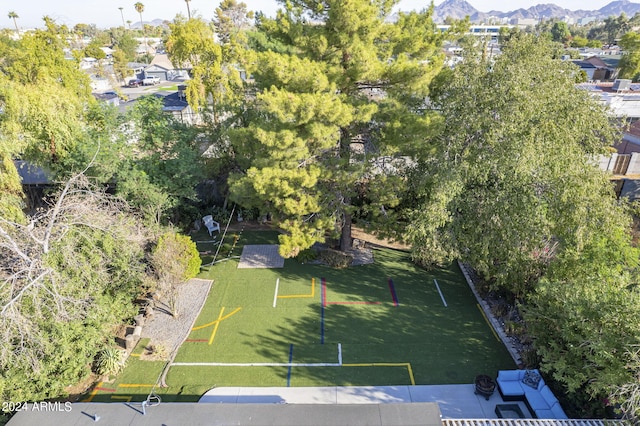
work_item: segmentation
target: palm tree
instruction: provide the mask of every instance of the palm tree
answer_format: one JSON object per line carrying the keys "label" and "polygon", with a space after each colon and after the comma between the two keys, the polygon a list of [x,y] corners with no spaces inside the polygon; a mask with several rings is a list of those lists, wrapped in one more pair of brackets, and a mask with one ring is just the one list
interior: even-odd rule
{"label": "palm tree", "polygon": [[15,11],[11,11],[8,13],[8,17],[11,19],[13,19],[16,30],[16,32],[20,33],[18,28],[16,19],[19,18],[19,17]]}
{"label": "palm tree", "polygon": [[131,29],[131,25],[132,21],[131,20],[127,20],[126,22],[128,26],[129,31]]}
{"label": "palm tree", "polygon": [[118,7],[119,11],[120,9],[123,25],[123,27],[126,29],[125,21],[123,13],[123,7]]}
{"label": "palm tree", "polygon": [[188,16],[189,21],[191,18],[191,14],[189,4],[191,0],[185,0],[187,6]]}
{"label": "palm tree", "polygon": [[140,2],[138,2],[134,4],[134,6],[135,10],[139,13],[140,19],[141,28],[144,29],[144,27],[142,21],[142,13],[144,10],[144,5]]}
{"label": "palm tree", "polygon": [[144,27],[142,17],[142,13],[144,10],[144,5],[140,2],[136,2],[134,5],[135,10],[139,13],[140,19],[141,28],[143,32],[143,37],[145,46],[145,50],[148,54],[148,48],[146,38],[145,28]]}

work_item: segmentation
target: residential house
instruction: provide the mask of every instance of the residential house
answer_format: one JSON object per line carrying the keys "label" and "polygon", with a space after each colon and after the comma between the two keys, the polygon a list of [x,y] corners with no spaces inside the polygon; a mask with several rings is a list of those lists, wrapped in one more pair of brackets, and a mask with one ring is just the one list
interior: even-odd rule
{"label": "residential house", "polygon": [[626,198],[630,201],[640,201],[640,179],[624,179],[619,193],[620,198]]}
{"label": "residential house", "polygon": [[[584,59],[583,62],[588,63],[592,65],[594,69],[590,80],[609,81],[615,79],[618,74],[618,70],[616,66],[612,66],[608,63],[603,60],[598,56],[591,56],[591,57]],[[587,75],[589,74],[587,71]]]}
{"label": "residential house", "polygon": [[20,160],[14,160],[14,164],[20,177],[24,192],[26,196],[28,208],[35,208],[40,206],[44,196],[44,192],[47,187],[52,184],[49,172],[40,167],[26,161]]}
{"label": "residential house", "polygon": [[590,93],[603,104],[609,108],[612,117],[627,120],[631,122],[636,121],[640,119],[640,84],[629,84],[626,90],[618,90],[621,86],[614,88],[614,82],[592,82],[575,85],[577,88],[585,90]]}
{"label": "residential house", "polygon": [[594,75],[596,70],[596,66],[589,62],[584,60],[573,60],[572,63],[578,67],[579,67],[581,71],[584,71],[587,77],[588,81],[593,81],[594,79]]}
{"label": "residential house", "polygon": [[640,121],[637,121],[629,125],[624,131],[622,139],[615,147],[618,154],[625,154],[640,153]]}
{"label": "residential house", "polygon": [[171,114],[179,121],[185,124],[197,125],[202,123],[202,118],[200,114],[192,109],[188,103],[185,95],[186,85],[180,85],[177,92],[175,92],[165,95],[162,93],[155,93],[154,96],[161,98],[163,102],[163,111]]}
{"label": "residential house", "polygon": [[143,74],[144,74],[143,78],[156,76],[163,81],[169,81],[179,79],[189,79],[188,71],[175,68],[169,59],[167,54],[156,54],[149,65],[144,68]]}
{"label": "residential house", "polygon": [[93,93],[93,96],[98,100],[113,105],[117,107],[120,105],[120,98],[115,92],[109,91],[111,92],[99,93]]}

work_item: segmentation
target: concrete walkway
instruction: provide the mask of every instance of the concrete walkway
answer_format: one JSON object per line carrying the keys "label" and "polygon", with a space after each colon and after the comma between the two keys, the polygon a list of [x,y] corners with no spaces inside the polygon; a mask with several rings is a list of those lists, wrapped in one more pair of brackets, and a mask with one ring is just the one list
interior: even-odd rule
{"label": "concrete walkway", "polygon": [[[488,419],[497,418],[495,411],[496,404],[500,404],[504,402],[497,391],[487,400],[483,397],[474,394],[474,385],[457,385],[381,386],[345,387],[224,387],[211,389],[200,398],[200,403],[232,403],[242,404],[246,403],[261,404],[367,404],[412,403],[434,402],[438,404],[443,418],[459,419],[463,418]],[[525,415],[529,414],[524,402],[517,402]]]}

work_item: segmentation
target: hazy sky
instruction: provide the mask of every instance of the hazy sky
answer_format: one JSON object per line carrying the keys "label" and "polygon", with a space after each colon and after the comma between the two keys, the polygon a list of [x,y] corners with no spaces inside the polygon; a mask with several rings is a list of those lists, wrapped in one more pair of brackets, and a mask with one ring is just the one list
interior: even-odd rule
{"label": "hazy sky", "polygon": [[[139,16],[133,6],[137,1],[124,0],[0,0],[1,12],[0,27],[13,28],[13,21],[7,17],[8,11],[14,11],[19,15],[18,24],[20,28],[42,27],[42,17],[47,15],[55,19],[57,23],[72,26],[78,23],[93,23],[100,27],[109,27],[123,25],[119,7],[123,7],[124,20],[139,21]],[[614,0],[509,0],[508,2],[496,0],[466,0],[475,8],[484,12],[491,10],[509,11],[520,8],[527,8],[533,5],[543,3],[553,3],[572,10],[582,9],[591,10],[599,9]],[[142,2],[145,6],[142,20],[152,20],[157,18],[171,20],[179,13],[186,15],[186,3],[182,0],[147,0]],[[190,0],[190,6],[192,13],[196,12],[203,17],[209,19],[213,17],[215,7],[219,5],[220,0]],[[273,15],[278,7],[276,0],[244,0],[250,10],[261,10],[268,15]],[[419,10],[429,6],[429,0],[400,0],[400,10]],[[436,6],[445,0],[435,0]]]}

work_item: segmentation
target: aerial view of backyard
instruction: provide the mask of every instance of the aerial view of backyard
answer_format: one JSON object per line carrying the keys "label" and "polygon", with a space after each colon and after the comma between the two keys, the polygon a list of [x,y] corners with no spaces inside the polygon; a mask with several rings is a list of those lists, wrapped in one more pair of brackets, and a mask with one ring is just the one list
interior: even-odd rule
{"label": "aerial view of backyard", "polygon": [[60,424],[246,424],[267,426],[452,425],[499,426],[502,418],[525,419],[510,426],[559,426],[640,424],[640,2],[585,0],[574,11],[570,0],[533,6],[531,0],[517,0],[507,6],[486,0],[217,0],[163,0],[125,3],[35,0],[7,5],[0,26],[0,401],[0,426],[56,426]]}
{"label": "aerial view of backyard", "polygon": [[[326,386],[447,384],[471,383],[477,374],[486,373],[493,375],[499,370],[514,368],[514,362],[487,322],[457,265],[444,269],[425,271],[413,265],[406,252],[382,248],[373,250],[374,263],[341,269],[289,259],[279,268],[238,268],[240,254],[245,246],[277,244],[277,233],[266,231],[247,231],[240,234],[230,259],[203,268],[200,278],[213,280],[210,293],[188,337],[179,348],[166,376],[167,388],[157,387],[156,382],[166,364],[161,361],[147,361],[133,355],[122,373],[109,382],[103,382],[90,395],[92,401],[143,401],[152,389],[166,401],[197,401],[209,388],[229,386]],[[139,355],[145,346],[154,343],[144,338],[132,354]],[[199,243],[203,251],[214,244]],[[205,265],[212,257],[204,255]],[[207,239],[207,234],[193,237]]]}

